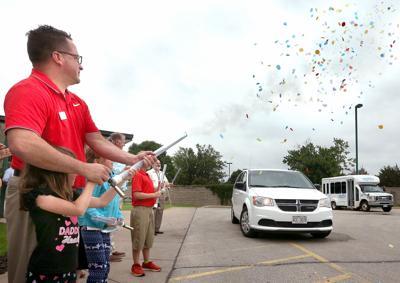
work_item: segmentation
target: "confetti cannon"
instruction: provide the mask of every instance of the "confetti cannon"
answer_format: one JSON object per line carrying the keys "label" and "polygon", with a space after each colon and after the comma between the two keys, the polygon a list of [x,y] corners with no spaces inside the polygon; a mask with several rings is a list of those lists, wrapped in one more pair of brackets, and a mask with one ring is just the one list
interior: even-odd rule
{"label": "confetti cannon", "polygon": [[[118,187],[118,184],[125,179],[128,175],[128,171],[124,171],[124,172],[109,179],[108,182],[116,191],[122,198],[125,197],[125,193]],[[160,155],[176,144],[178,143],[187,137],[187,136],[186,132],[184,135],[175,141],[168,145],[164,146],[163,146],[154,151],[154,153],[156,157]],[[137,170],[139,170],[143,165],[143,160],[140,160],[140,161],[131,166],[130,169]]]}
{"label": "confetti cannon", "polygon": [[104,223],[108,225],[109,226],[105,228],[101,230],[101,231],[105,233],[109,233],[115,231],[120,227],[125,228],[133,232],[134,228],[125,224],[123,220],[115,218],[115,217],[94,216],[91,217],[91,218],[92,220]]}

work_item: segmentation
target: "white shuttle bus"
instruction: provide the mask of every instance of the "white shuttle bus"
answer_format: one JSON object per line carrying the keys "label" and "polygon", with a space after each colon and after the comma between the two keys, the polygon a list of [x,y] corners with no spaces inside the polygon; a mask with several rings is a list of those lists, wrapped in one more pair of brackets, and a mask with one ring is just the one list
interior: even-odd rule
{"label": "white shuttle bus", "polygon": [[347,175],[349,176],[344,176],[325,178],[322,179],[322,184],[321,191],[330,198],[332,210],[338,207],[343,207],[347,208],[360,209],[363,211],[369,211],[371,207],[381,207],[386,212],[392,211],[393,203],[393,195],[385,192],[383,190],[379,185],[380,181],[378,177],[371,175]]}

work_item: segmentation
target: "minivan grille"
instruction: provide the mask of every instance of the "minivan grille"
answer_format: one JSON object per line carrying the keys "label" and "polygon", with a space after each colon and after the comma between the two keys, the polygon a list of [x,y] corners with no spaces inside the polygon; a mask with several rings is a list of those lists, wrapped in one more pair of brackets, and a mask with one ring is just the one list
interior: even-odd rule
{"label": "minivan grille", "polygon": [[309,222],[305,224],[294,224],[291,222],[276,221],[269,219],[260,219],[258,223],[258,225],[270,227],[291,228],[319,228],[328,227],[332,226],[332,220],[328,219],[329,220],[324,220],[320,222]]}
{"label": "minivan grille", "polygon": [[318,206],[318,200],[306,200],[286,199],[275,199],[275,201],[278,206],[282,211],[295,212],[311,212],[315,210]]}

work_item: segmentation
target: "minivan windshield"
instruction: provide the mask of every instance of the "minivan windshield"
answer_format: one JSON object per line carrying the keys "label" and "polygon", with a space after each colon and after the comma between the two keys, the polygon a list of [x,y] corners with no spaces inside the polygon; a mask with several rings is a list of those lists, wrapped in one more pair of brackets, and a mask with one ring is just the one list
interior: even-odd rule
{"label": "minivan windshield", "polygon": [[302,188],[311,189],[315,189],[313,185],[309,180],[309,179],[299,172],[291,171],[284,171],[262,170],[251,170],[249,173],[249,186],[254,187],[284,187],[295,188],[304,189]]}
{"label": "minivan windshield", "polygon": [[380,187],[377,185],[360,185],[361,189],[363,193],[371,193],[378,192],[380,193],[385,191]]}

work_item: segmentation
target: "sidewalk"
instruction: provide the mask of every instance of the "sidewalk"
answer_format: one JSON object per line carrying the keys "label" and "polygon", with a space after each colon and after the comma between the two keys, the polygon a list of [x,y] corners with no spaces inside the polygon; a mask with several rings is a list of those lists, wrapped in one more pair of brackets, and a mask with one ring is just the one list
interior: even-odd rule
{"label": "sidewalk", "polygon": [[[162,268],[162,272],[146,272],[145,277],[135,277],[131,275],[130,270],[132,263],[132,258],[130,234],[128,230],[124,229],[114,233],[113,240],[116,244],[118,251],[123,251],[127,254],[121,262],[111,262],[111,270],[108,279],[109,282],[127,283],[130,282],[152,282],[150,283],[166,282],[168,275],[172,268],[176,257],[187,230],[189,226],[196,208],[174,207],[164,210],[163,220],[161,229],[164,233],[156,236],[153,248],[151,250],[151,260],[153,260]],[[4,274],[0,276],[0,283],[7,283],[7,276]],[[127,223],[129,223],[130,211],[123,211]],[[87,277],[77,282],[81,283],[86,282]]]}

